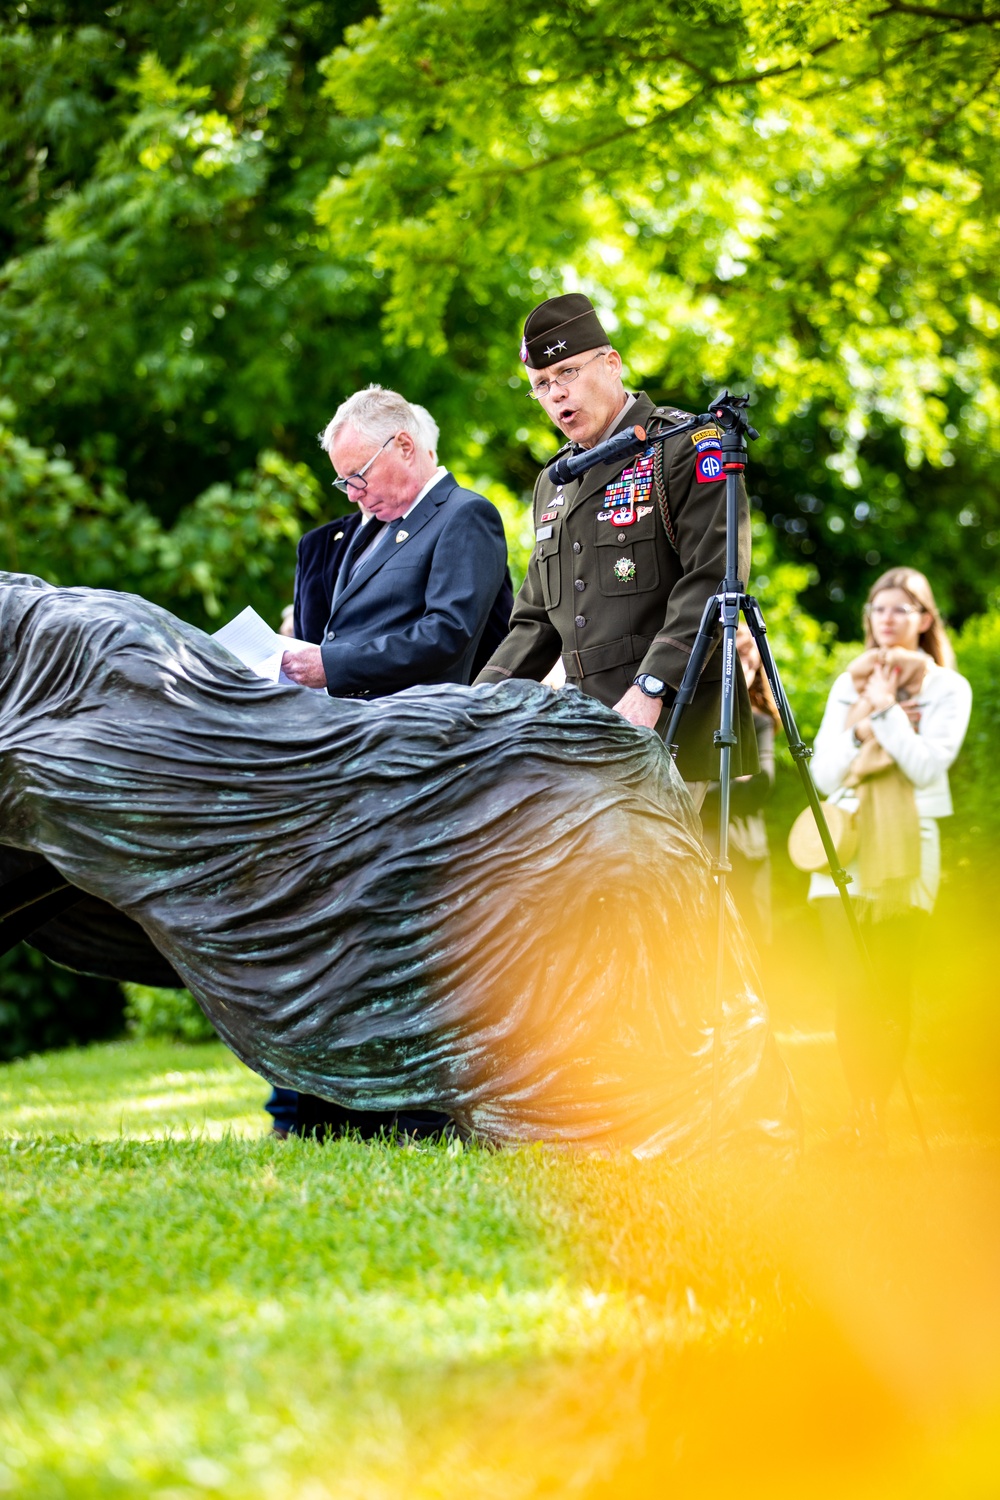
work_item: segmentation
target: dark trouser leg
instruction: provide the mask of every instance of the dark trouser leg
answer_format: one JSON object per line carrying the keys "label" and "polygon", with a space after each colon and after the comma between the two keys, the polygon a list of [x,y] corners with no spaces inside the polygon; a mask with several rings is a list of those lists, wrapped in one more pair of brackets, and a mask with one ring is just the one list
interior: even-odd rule
{"label": "dark trouser leg", "polygon": [[875,971],[874,984],[866,976],[839,899],[825,898],[819,904],[828,956],[837,978],[836,1026],[838,1046],[847,1081],[855,1101],[870,1101],[878,1112],[883,1108],[900,1071],[908,1043],[911,1021],[913,976],[928,916],[918,909],[878,922],[862,922],[862,931]]}
{"label": "dark trouser leg", "polygon": [[438,1111],[415,1109],[396,1111],[366,1110],[345,1107],[316,1096],[299,1093],[296,1134],[322,1141],[349,1133],[356,1133],[364,1140],[376,1139],[381,1135],[407,1136],[417,1140],[438,1136],[451,1123],[448,1115]]}
{"label": "dark trouser leg", "polygon": [[295,1132],[298,1102],[298,1094],[293,1090],[273,1085],[271,1094],[264,1107],[272,1118],[272,1129],[279,1134],[285,1135]]}

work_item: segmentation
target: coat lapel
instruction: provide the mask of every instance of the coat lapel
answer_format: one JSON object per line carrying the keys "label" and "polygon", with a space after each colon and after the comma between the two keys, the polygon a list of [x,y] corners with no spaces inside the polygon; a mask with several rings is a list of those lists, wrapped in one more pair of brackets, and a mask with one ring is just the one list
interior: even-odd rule
{"label": "coat lapel", "polygon": [[[411,544],[412,540],[430,520],[456,483],[449,473],[443,476],[409,516],[385,523],[384,533],[370,556],[364,558],[352,577],[333,601],[331,617],[343,602],[353,596],[356,591],[375,575],[390,555]],[[402,532],[402,540],[396,541]]]}
{"label": "coat lapel", "polygon": [[370,522],[359,526],[351,539],[338,567],[331,602],[331,608],[335,606],[347,585],[357,554],[372,542],[372,526],[379,530],[378,523]]}

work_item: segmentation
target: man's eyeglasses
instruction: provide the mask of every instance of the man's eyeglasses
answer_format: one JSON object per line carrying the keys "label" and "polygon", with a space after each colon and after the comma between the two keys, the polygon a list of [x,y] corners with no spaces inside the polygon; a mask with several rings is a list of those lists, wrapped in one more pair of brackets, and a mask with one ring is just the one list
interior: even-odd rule
{"label": "man's eyeglasses", "polygon": [[398,433],[389,437],[376,452],[362,467],[358,472],[337,478],[332,482],[333,486],[346,493],[351,489],[362,491],[367,489],[368,483],[364,476],[374,463],[378,457],[397,437]]}
{"label": "man's eyeglasses", "polygon": [[554,386],[561,386],[570,384],[578,378],[583,368],[590,363],[597,359],[606,357],[607,351],[602,351],[596,354],[579,366],[569,366],[563,369],[554,379],[541,381],[527,392],[529,399],[538,400],[545,398]]}

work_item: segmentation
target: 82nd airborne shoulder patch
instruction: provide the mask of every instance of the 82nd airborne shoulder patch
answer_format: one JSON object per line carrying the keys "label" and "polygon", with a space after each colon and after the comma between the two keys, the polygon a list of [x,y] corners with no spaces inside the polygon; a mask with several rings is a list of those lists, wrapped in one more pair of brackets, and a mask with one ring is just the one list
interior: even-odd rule
{"label": "82nd airborne shoulder patch", "polygon": [[701,484],[721,480],[724,476],[723,464],[721,453],[717,450],[710,450],[700,454],[697,459],[695,469],[696,481]]}

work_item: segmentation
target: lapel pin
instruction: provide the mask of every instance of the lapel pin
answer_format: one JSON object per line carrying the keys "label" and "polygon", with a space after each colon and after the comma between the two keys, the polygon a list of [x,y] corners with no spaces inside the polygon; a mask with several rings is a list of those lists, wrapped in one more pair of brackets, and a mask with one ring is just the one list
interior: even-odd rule
{"label": "lapel pin", "polygon": [[400,529],[396,534],[395,541],[398,544],[408,539],[409,533],[405,530]]}

